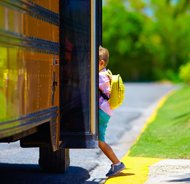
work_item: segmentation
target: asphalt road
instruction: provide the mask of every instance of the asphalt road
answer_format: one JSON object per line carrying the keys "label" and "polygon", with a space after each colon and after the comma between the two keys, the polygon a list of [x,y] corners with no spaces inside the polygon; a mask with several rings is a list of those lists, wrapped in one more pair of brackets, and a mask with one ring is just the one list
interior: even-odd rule
{"label": "asphalt road", "polygon": [[[110,161],[101,153],[100,149],[80,149],[70,150],[70,159],[71,161],[70,166],[65,174],[51,174],[43,173],[38,164],[39,153],[39,148],[20,148],[19,142],[8,144],[0,143],[0,184],[75,184],[80,184],[101,183],[103,177],[109,169]],[[141,120],[135,123],[133,123],[135,119],[142,117],[147,112],[151,110],[152,105],[157,103],[158,100],[170,90],[176,87],[169,84],[145,83],[125,83],[126,88],[125,101],[118,109],[114,110],[114,114],[109,123],[106,134],[106,142],[111,145],[118,156],[121,159],[135,140],[143,123]]]}

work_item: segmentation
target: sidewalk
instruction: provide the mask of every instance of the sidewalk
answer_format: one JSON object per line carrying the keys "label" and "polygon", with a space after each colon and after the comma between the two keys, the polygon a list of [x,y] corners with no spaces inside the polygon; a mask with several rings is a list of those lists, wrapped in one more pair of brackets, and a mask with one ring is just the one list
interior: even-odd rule
{"label": "sidewalk", "polygon": [[125,164],[126,165],[126,169],[117,175],[112,177],[109,177],[105,184],[144,184],[173,184],[190,183],[190,160],[176,159],[167,159],[135,157],[130,157],[126,155],[122,160]]}
{"label": "sidewalk", "polygon": [[149,173],[147,181],[146,180],[145,184],[161,184],[159,183],[166,184],[178,184],[190,183],[190,160],[176,159],[165,159],[167,160],[163,160],[149,167]]}
{"label": "sidewalk", "polygon": [[[122,172],[115,176],[109,177],[105,183],[106,184],[144,184],[175,184],[179,184],[190,183],[190,160],[182,159],[166,159],[156,158],[136,157],[132,157],[128,156],[130,151],[122,158],[122,162],[126,165],[126,169],[122,171]],[[145,131],[147,124],[151,123],[154,119],[155,119],[157,110],[162,106],[167,98],[167,95],[160,100],[160,101],[150,117],[148,121],[147,120],[144,127],[141,132]]]}

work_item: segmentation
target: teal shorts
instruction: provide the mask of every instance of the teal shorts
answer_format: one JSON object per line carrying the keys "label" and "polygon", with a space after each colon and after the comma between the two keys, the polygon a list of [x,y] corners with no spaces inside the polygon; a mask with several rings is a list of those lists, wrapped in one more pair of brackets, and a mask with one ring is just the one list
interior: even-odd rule
{"label": "teal shorts", "polygon": [[104,111],[99,108],[99,140],[103,142],[105,142],[105,134],[108,122],[109,122],[110,116],[104,112]]}

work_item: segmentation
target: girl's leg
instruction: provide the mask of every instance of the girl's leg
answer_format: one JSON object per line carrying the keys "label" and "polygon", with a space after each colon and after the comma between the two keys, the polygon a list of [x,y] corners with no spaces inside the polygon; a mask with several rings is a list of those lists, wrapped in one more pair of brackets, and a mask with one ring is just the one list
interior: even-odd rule
{"label": "girl's leg", "polygon": [[107,144],[106,143],[99,140],[99,146],[100,148],[104,153],[112,162],[114,164],[116,164],[120,162],[113,151],[111,147]]}

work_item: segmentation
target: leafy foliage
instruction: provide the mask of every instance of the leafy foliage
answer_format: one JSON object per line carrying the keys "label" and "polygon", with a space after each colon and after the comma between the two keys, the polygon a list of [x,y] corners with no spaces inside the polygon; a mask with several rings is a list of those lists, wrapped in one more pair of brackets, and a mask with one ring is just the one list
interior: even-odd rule
{"label": "leafy foliage", "polygon": [[179,71],[179,67],[187,62],[190,45],[190,35],[188,29],[188,24],[190,17],[189,3],[185,0],[179,0],[176,4],[171,0],[165,0],[161,1],[153,0],[146,1],[142,0],[137,1],[131,0],[126,1],[122,0],[106,0],[103,9],[103,46],[109,49],[110,55],[110,61],[108,67],[115,73],[120,73],[124,81],[142,81],[163,80],[168,79],[174,81],[179,81],[178,73]]}
{"label": "leafy foliage", "polygon": [[186,65],[182,65],[180,68],[180,72],[179,75],[181,79],[185,81],[185,82],[190,84],[190,60],[187,64],[186,62]]}

